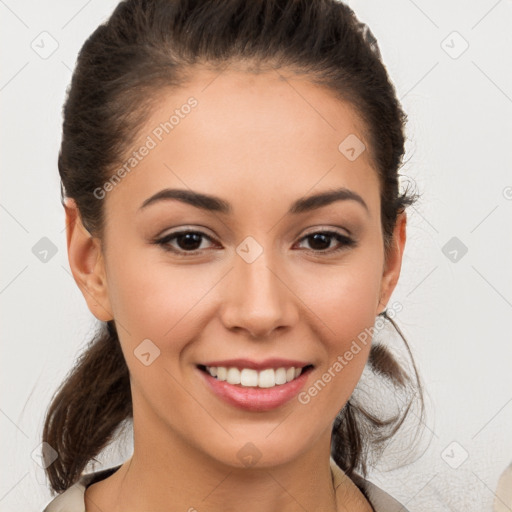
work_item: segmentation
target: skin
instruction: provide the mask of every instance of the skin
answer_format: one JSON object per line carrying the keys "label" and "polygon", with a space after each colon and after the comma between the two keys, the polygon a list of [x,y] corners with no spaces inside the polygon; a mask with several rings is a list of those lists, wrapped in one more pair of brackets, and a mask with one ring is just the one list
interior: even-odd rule
{"label": "skin", "polygon": [[[248,412],[227,404],[214,395],[200,379],[196,365],[209,360],[243,357],[260,361],[269,357],[299,359],[315,364],[304,390],[321,377],[385,308],[399,278],[405,239],[406,214],[398,216],[391,251],[385,260],[380,213],[379,185],[362,123],[350,105],[335,98],[330,91],[293,74],[271,70],[255,74],[231,67],[220,74],[199,68],[185,88],[164,93],[141,132],[133,149],[192,94],[199,103],[104,199],[106,224],[102,241],[85,231],[73,200],[66,206],[68,255],[72,273],[92,313],[101,321],[115,320],[131,378],[134,416],[134,453],[114,475],[89,487],[85,492],[86,512],[144,511],[299,511],[372,510],[351,479],[346,478],[334,492],[329,466],[331,427],[337,414],[351,396],[369,355],[370,343],[361,346],[361,350],[306,406],[295,399],[271,412]],[[232,204],[233,215],[207,212],[175,200],[161,201],[138,211],[144,200],[164,188],[181,188],[216,195]],[[362,196],[369,210],[352,200],[340,201],[300,215],[285,214],[292,202],[307,195],[344,186]],[[177,256],[150,241],[181,228],[204,232],[195,255],[179,238],[167,243],[185,255]],[[347,159],[337,147],[350,134],[356,134],[368,147],[354,162]],[[332,236],[321,246],[305,236],[328,229],[353,238],[357,243],[332,253],[341,244]],[[143,339],[149,339],[160,349],[160,356],[146,367],[133,353]],[[262,255],[248,264],[235,250],[248,235],[264,249]],[[244,466],[236,454],[250,441],[261,457],[254,466]]]}

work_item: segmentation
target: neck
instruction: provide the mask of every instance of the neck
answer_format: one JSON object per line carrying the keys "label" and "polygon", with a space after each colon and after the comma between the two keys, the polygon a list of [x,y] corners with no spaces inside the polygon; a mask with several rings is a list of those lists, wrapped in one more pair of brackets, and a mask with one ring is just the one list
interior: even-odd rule
{"label": "neck", "polygon": [[139,460],[135,453],[128,463],[119,487],[119,491],[115,510],[128,510],[141,511],[145,510],[173,512],[183,511],[196,512],[204,509],[210,512],[223,512],[244,510],[244,512],[302,512],[306,510],[313,511],[336,512],[336,498],[332,483],[330,468],[324,465],[312,466],[304,461],[286,464],[279,468],[243,469],[238,468],[224,469],[212,466],[184,470],[178,466],[167,464],[164,468],[152,464],[148,467],[147,462]]}
{"label": "neck", "polygon": [[247,512],[295,512],[312,511],[333,512],[349,510],[369,510],[365,508],[351,507],[355,495],[360,494],[357,488],[349,478],[343,477],[335,491],[330,464],[330,452],[331,432],[327,428],[319,438],[308,444],[308,449],[293,458],[263,465],[259,464],[249,467],[224,463],[206,454],[204,449],[193,446],[161,421],[151,421],[142,414],[140,422],[134,416],[134,454],[112,476],[88,487],[85,494],[86,512],[98,512],[108,510],[112,512],[130,510],[136,512],[147,510],[158,512],[197,512],[203,510],[210,512],[223,512],[243,510]]}
{"label": "neck", "polygon": [[329,454],[326,450],[314,449],[294,460],[273,467],[238,467],[228,466],[186,450],[186,455],[174,445],[171,454],[157,451],[152,447],[139,448],[134,442],[135,447],[132,457],[118,471],[118,496],[116,503],[120,511],[129,509],[135,511],[150,510],[163,512],[207,510],[211,512],[222,512],[243,510],[247,512],[292,512],[320,510],[326,512],[336,512],[336,499],[330,467]]}
{"label": "neck", "polygon": [[312,511],[337,512],[336,499],[330,466],[330,436],[324,436],[305,453],[290,461],[269,467],[236,467],[223,464],[193,449],[187,444],[175,438],[171,446],[163,447],[160,436],[138,436],[134,425],[134,449],[132,457],[127,461],[110,477],[89,487],[85,495],[87,512],[102,510],[120,511],[127,510],[137,511],[149,510],[161,512],[197,512],[204,509],[210,512],[223,512],[243,510],[247,512],[295,512]]}

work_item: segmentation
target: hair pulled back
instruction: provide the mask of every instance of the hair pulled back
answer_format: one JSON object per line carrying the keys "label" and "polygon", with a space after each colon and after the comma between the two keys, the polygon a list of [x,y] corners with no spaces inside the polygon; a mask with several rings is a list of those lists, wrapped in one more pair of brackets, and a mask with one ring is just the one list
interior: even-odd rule
{"label": "hair pulled back", "polygon": [[[342,100],[348,101],[361,117],[380,186],[382,228],[385,250],[389,249],[398,214],[415,201],[415,197],[399,191],[399,170],[404,152],[404,127],[406,120],[382,61],[376,41],[366,25],[358,21],[350,7],[334,0],[127,0],[120,2],[109,19],[95,30],[80,50],[63,111],[63,133],[58,165],[61,181],[61,201],[67,197],[75,200],[83,223],[91,234],[101,237],[104,226],[103,202],[93,193],[109,179],[132,144],[160,91],[184,86],[195,65],[205,65],[217,70],[230,63],[249,63],[252,70],[267,67],[289,69],[325,87]],[[120,347],[115,322],[103,323],[55,394],[46,414],[42,438],[58,452],[58,458],[45,469],[53,491],[62,492],[76,482],[88,463],[113,441],[118,428],[133,417],[129,373]],[[401,413],[390,419],[381,420],[352,396],[335,420],[332,435],[332,457],[349,476],[358,469],[366,476],[369,451],[383,445],[401,426],[412,402],[411,396]],[[414,389],[412,378],[383,345],[373,343],[368,364],[376,375],[402,390]],[[423,411],[421,384],[413,361],[415,378]],[[393,320],[384,312],[382,316],[393,324],[409,347]]]}

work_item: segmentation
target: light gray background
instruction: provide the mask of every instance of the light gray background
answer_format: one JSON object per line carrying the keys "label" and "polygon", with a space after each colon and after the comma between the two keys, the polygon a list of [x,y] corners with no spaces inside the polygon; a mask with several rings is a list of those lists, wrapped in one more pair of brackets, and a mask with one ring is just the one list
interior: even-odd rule
{"label": "light gray background", "polygon": [[[480,512],[491,509],[499,476],[512,459],[511,313],[512,303],[511,271],[512,143],[512,4],[511,0],[467,2],[363,0],[349,3],[360,19],[368,24],[378,40],[387,67],[409,119],[406,161],[402,173],[414,179],[423,199],[409,211],[408,239],[401,279],[392,299],[404,304],[397,320],[410,344],[427,390],[429,414],[425,431],[431,435],[430,445],[412,464],[392,471],[376,470],[369,477],[415,512],[446,511]],[[1,452],[0,511],[40,511],[51,498],[43,472],[31,455],[38,452],[44,412],[54,391],[93,332],[94,321],[71,275],[67,260],[63,210],[60,204],[57,158],[60,143],[61,109],[79,48],[92,31],[110,14],[117,1],[82,0],[36,2],[0,0],[2,64],[0,77],[2,185],[0,189],[1,251],[0,297],[2,313],[1,401],[0,406]],[[45,236],[56,245],[56,254],[43,263],[31,250]],[[49,56],[36,53],[50,50],[53,37],[59,47]],[[456,262],[444,254],[457,249]],[[117,462],[114,455],[104,466]],[[468,248],[462,256],[460,242]]]}

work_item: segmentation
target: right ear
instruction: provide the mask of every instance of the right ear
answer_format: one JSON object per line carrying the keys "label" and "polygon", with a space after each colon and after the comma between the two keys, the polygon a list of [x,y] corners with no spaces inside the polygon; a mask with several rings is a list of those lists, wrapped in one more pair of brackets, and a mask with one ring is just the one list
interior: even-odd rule
{"label": "right ear", "polygon": [[69,264],[74,278],[83,295],[92,314],[100,321],[108,321],[114,319],[109,299],[104,260],[99,239],[91,235],[83,225],[80,213],[74,199],[67,198],[65,202],[67,247]]}

